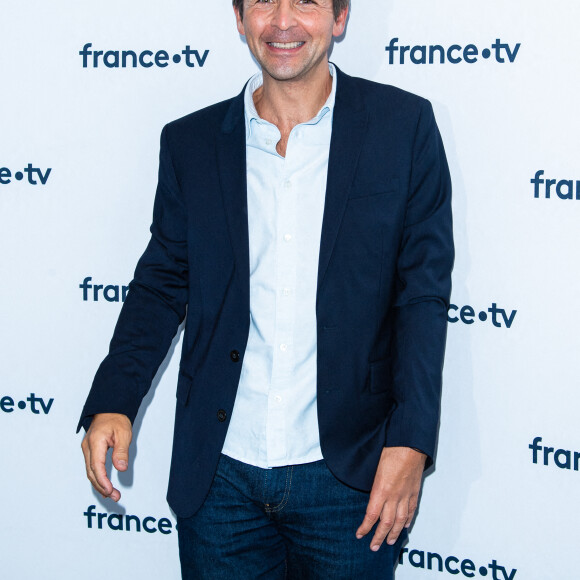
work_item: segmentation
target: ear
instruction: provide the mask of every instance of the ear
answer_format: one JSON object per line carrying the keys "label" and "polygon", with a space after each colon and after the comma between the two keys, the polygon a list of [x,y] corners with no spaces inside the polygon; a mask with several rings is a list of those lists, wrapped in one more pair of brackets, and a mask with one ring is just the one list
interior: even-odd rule
{"label": "ear", "polygon": [[244,25],[243,24],[243,20],[237,7],[233,7],[236,19],[237,31],[238,29],[239,34],[244,35],[245,35]]}
{"label": "ear", "polygon": [[342,35],[345,29],[349,11],[348,5],[339,15],[336,19],[333,26],[333,36],[337,37]]}

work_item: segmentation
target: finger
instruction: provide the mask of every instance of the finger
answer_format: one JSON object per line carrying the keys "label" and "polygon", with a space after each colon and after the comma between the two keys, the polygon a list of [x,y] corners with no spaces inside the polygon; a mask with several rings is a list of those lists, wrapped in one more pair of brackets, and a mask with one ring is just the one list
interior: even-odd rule
{"label": "finger", "polygon": [[392,501],[385,504],[380,516],[380,521],[375,531],[375,533],[371,541],[371,550],[378,551],[383,542],[395,524],[397,509],[397,503]]}
{"label": "finger", "polygon": [[89,450],[90,454],[89,463],[89,468],[95,481],[102,490],[102,494],[113,499],[113,492],[119,490],[115,490],[107,475],[105,466],[106,456],[109,446],[107,442],[103,437],[95,441],[89,441]]}
{"label": "finger", "polygon": [[114,433],[114,443],[112,457],[114,467],[119,471],[125,471],[128,469],[129,459],[129,448],[131,441],[131,431],[126,429],[120,429]]}
{"label": "finger", "polygon": [[90,465],[90,449],[87,442],[86,436],[82,444],[83,456],[84,456],[86,472],[87,477],[94,488],[98,492],[106,499],[105,491],[98,483],[95,478]]}
{"label": "finger", "polygon": [[418,495],[411,498],[411,499],[409,503],[409,513],[405,527],[408,528],[410,527],[415,516],[418,505]]}
{"label": "finger", "polygon": [[408,520],[409,512],[409,500],[404,500],[399,502],[397,509],[394,524],[388,535],[387,542],[390,546],[391,545],[395,544],[401,532]]}
{"label": "finger", "polygon": [[359,539],[367,535],[378,520],[384,505],[385,499],[383,498],[376,492],[371,491],[369,500],[364,518],[356,533],[356,537]]}

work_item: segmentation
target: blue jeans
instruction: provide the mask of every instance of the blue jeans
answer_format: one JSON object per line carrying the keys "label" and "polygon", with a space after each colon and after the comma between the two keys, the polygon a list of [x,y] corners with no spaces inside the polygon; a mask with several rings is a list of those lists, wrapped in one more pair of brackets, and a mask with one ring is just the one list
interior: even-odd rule
{"label": "blue jeans", "polygon": [[394,547],[383,544],[378,552],[370,551],[370,541],[375,530],[359,541],[354,535],[365,514],[369,494],[348,487],[335,478],[322,460],[306,464],[264,469],[245,464],[222,454],[209,494],[199,511],[193,517],[177,519],[182,578],[186,580],[247,580],[266,579],[315,580],[392,579],[394,566],[407,533],[403,531]]}

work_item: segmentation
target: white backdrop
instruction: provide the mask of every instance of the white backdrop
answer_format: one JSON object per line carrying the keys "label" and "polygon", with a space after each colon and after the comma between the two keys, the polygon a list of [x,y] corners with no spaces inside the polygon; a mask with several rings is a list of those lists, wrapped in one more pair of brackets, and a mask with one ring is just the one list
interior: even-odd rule
{"label": "white backdrop", "polygon": [[[156,181],[159,134],[164,123],[239,92],[256,67],[235,28],[229,0],[210,2],[177,0],[25,1],[3,0],[0,21],[0,295],[1,325],[0,436],[2,519],[0,558],[3,579],[179,578],[175,520],[165,501],[178,356],[170,353],[136,422],[130,472],[118,478],[123,495],[119,505],[104,501],[90,489],[74,429],[96,368],[106,351],[121,304],[120,296],[147,241]],[[578,257],[580,204],[579,36],[580,6],[575,0],[466,1],[462,0],[354,0],[346,37],[335,45],[331,58],[347,73],[399,86],[431,99],[448,153],[454,186],[454,212],[457,255],[445,371],[443,408],[436,471],[426,478],[419,516],[397,572],[398,580],[450,577],[531,580],[573,580],[580,578],[575,555],[578,544],[580,434],[577,421],[579,360],[577,325],[580,321]],[[92,51],[134,51],[146,66],[115,66],[115,53],[84,59],[79,53],[88,42]],[[398,51],[386,52],[394,38]]]}

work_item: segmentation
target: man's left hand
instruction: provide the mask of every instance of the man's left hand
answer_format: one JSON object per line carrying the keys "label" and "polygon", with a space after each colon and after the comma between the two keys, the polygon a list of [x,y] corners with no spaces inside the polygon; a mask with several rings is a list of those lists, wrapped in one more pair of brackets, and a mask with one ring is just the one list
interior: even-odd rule
{"label": "man's left hand", "polygon": [[386,537],[389,546],[395,543],[404,527],[409,527],[416,511],[426,457],[423,453],[407,447],[385,447],[382,452],[372,488],[369,501],[364,519],[356,534],[359,539],[369,533],[376,522],[380,520],[371,543],[371,550],[378,551]]}

